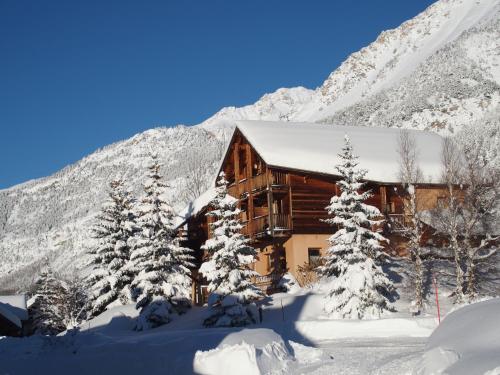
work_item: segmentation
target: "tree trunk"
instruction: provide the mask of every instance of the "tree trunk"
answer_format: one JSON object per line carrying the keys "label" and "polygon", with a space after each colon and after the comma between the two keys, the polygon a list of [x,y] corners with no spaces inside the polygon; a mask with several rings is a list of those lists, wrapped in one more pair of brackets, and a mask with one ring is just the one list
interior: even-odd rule
{"label": "tree trunk", "polygon": [[464,283],[464,274],[461,266],[461,262],[460,249],[456,235],[453,235],[451,239],[453,252],[454,252],[454,257],[456,273],[456,286],[454,294],[455,294],[455,299],[456,303],[461,303],[464,299],[463,287]]}
{"label": "tree trunk", "polygon": [[423,267],[422,260],[419,253],[417,251],[415,254],[415,272],[416,276],[415,287],[415,303],[418,310],[420,312],[423,307]]}

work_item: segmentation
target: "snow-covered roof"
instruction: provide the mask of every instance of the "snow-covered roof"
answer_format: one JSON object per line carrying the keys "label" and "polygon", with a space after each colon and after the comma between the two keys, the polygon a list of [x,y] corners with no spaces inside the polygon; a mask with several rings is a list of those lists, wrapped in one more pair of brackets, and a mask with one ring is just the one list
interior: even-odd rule
{"label": "snow-covered roof", "polygon": [[215,187],[211,187],[197,198],[190,202],[188,204],[185,208],[178,213],[175,219],[174,225],[177,227],[185,223],[185,222],[189,217],[197,215],[204,208],[205,208],[216,195]]}
{"label": "snow-covered roof", "polygon": [[28,314],[26,302],[26,299],[24,295],[10,295],[6,296],[0,296],[0,314],[15,324],[19,327],[22,327],[22,321],[28,319]]}
{"label": "snow-covered roof", "polygon": [[[399,182],[398,174],[399,168],[398,142],[400,130],[392,128],[345,126],[323,124],[261,121],[237,121],[236,126],[264,160],[270,166],[334,175],[339,175],[334,166],[339,162],[338,156],[344,143],[344,135],[348,135],[353,146],[354,152],[359,158],[359,166],[368,170],[366,180],[388,183],[394,183]],[[441,173],[441,146],[442,138],[436,134],[422,131],[410,130],[416,141],[419,154],[418,163],[423,173],[425,183],[438,183]]]}
{"label": "snow-covered roof", "polygon": [[[211,187],[197,198],[189,203],[183,210],[179,212],[175,218],[174,225],[176,227],[183,225],[189,218],[198,214],[214,199],[216,195],[216,191],[215,187]],[[236,201],[236,199],[228,195],[227,199]]]}

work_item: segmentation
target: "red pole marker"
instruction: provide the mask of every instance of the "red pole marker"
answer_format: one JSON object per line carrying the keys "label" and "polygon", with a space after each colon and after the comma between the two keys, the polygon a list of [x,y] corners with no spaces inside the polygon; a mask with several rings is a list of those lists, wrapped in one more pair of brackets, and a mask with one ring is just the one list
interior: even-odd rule
{"label": "red pole marker", "polygon": [[439,324],[441,320],[440,317],[440,308],[438,294],[438,288],[436,278],[434,273],[433,276],[433,282],[435,290],[435,296],[437,309],[438,319]]}

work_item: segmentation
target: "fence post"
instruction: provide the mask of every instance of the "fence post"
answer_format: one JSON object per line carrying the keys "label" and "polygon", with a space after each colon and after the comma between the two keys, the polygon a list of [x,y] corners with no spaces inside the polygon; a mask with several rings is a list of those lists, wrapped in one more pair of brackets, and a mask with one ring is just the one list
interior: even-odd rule
{"label": "fence post", "polygon": [[441,320],[440,317],[440,309],[438,293],[438,289],[436,277],[434,272],[432,277],[435,291],[435,297],[437,309],[438,319],[438,320],[439,325]]}

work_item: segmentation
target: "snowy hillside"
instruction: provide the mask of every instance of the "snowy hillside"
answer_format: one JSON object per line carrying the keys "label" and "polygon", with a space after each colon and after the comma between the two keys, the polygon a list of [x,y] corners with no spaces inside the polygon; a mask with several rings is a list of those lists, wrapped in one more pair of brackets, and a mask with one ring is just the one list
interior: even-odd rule
{"label": "snowy hillside", "polygon": [[279,121],[291,121],[299,114],[302,107],[313,99],[314,91],[301,87],[293,88],[282,88],[271,94],[266,94],[254,104],[239,108],[233,107],[228,107],[224,108],[210,118],[203,122],[200,126],[209,131],[219,134],[229,134],[233,128],[235,120],[256,120]]}
{"label": "snowy hillside", "polygon": [[70,271],[88,243],[88,226],[103,200],[110,178],[124,177],[136,192],[140,191],[150,151],[158,153],[165,166],[163,172],[171,184],[175,207],[179,210],[195,193],[181,195],[188,182],[202,181],[191,190],[199,192],[208,185],[219,157],[234,125],[234,120],[247,119],[341,123],[348,125],[397,126],[431,130],[443,133],[456,133],[465,125],[473,124],[482,128],[486,118],[489,124],[488,132],[497,140],[500,114],[500,2],[496,0],[441,0],[413,19],[392,30],[384,32],[373,43],[352,55],[328,77],[322,86],[314,90],[301,87],[284,89],[265,95],[256,103],[240,108],[226,107],[198,126],[153,129],[102,149],[49,177],[25,183],[0,192],[0,284],[4,289],[12,286],[21,277],[32,277],[43,257],[48,256],[58,268]]}
{"label": "snowy hillside", "polygon": [[377,126],[394,126],[433,130],[445,133],[457,132],[462,126],[480,118],[498,107],[500,99],[500,3],[495,0],[441,0],[414,18],[404,23],[398,28],[381,33],[375,42],[350,56],[316,91],[312,101],[297,116],[297,120]]}
{"label": "snowy hillside", "polygon": [[212,175],[223,146],[218,138],[201,128],[180,126],[172,128],[159,128],[150,130],[122,142],[115,143],[96,152],[50,177],[25,183],[6,190],[0,190],[0,255],[3,260],[0,264],[0,275],[12,274],[22,267],[40,260],[45,256],[56,262],[56,267],[60,269],[75,265],[74,258],[83,252],[88,241],[88,228],[106,196],[108,184],[112,179],[121,178],[127,181],[136,193],[140,192],[152,151],[158,154],[164,165],[162,172],[170,183],[173,201],[177,209],[183,208],[185,202],[193,197],[179,196],[178,191],[183,190],[193,166],[203,165],[203,169],[196,168],[196,172],[201,170],[203,182],[208,181]]}

